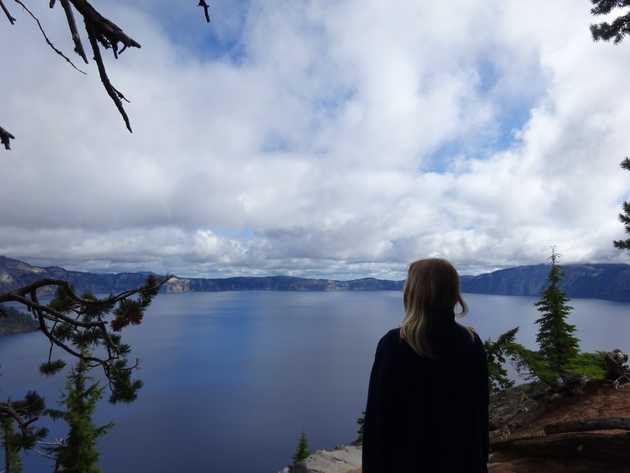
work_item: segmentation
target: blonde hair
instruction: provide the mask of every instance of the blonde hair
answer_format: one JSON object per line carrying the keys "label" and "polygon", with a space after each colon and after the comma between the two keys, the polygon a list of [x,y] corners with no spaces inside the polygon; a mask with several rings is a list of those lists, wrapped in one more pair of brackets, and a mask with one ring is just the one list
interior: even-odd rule
{"label": "blonde hair", "polygon": [[[433,353],[427,334],[427,327],[431,325],[435,317],[444,316],[444,312],[435,312],[428,309],[432,308],[453,309],[458,303],[462,309],[460,316],[468,312],[468,308],[460,293],[459,284],[459,276],[455,268],[447,260],[435,258],[417,260],[409,266],[408,275],[405,283],[403,298],[405,316],[401,325],[400,335],[418,354],[431,357]],[[474,340],[474,332],[467,327],[471,335]]]}

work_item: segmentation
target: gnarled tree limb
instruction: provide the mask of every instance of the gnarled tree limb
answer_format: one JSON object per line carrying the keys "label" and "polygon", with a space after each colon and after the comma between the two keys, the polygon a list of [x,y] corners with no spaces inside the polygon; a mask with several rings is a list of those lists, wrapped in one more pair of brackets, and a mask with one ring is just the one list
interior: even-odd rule
{"label": "gnarled tree limb", "polygon": [[[88,59],[77,26],[74,15],[74,10],[80,14],[84,21],[85,27],[103,86],[115,105],[123,119],[128,130],[132,131],[129,118],[123,106],[122,100],[129,102],[121,92],[113,86],[108,76],[103,60],[100,48],[112,49],[115,58],[129,47],[141,48],[140,44],[128,35],[118,26],[95,9],[88,0],[60,0],[68,24],[68,28],[74,45],[74,51],[88,64]],[[36,21],[41,32],[49,46],[76,69],[83,73],[68,57],[55,47],[46,34],[40,21],[21,0],[14,0]],[[9,139],[14,139],[13,135],[0,127],[0,142],[7,150],[11,149]],[[209,5],[206,0],[198,0],[198,6],[203,8],[206,21],[210,23]],[[4,0],[0,0],[0,7],[11,24],[14,24],[16,20],[11,14],[5,5]],[[57,0],[49,0],[50,9],[55,6]]]}
{"label": "gnarled tree limb", "polygon": [[89,39],[102,83],[106,90],[122,117],[129,132],[132,132],[130,121],[122,103],[122,99],[126,100],[123,94],[116,89],[111,83],[106,71],[102,58],[98,44],[98,39],[96,31],[94,27],[91,23],[86,22],[86,27]]}
{"label": "gnarled tree limb", "polygon": [[[112,48],[116,59],[119,53],[123,51],[128,47],[132,47],[141,48],[140,44],[130,37],[117,25],[103,16],[86,0],[68,0],[82,16],[84,20],[88,34],[90,33],[88,25],[92,28],[93,34],[99,43],[106,49]],[[119,42],[123,45],[122,49],[119,51]]]}
{"label": "gnarled tree limb", "polygon": [[[0,295],[0,304],[10,302],[20,304],[33,314],[39,323],[39,330],[44,334],[51,344],[51,351],[53,345],[58,347],[75,358],[83,360],[93,367],[101,366],[106,376],[109,380],[115,363],[126,355],[125,351],[111,333],[107,321],[102,317],[113,309],[116,304],[122,304],[132,297],[137,296],[150,299],[171,276],[166,276],[162,278],[150,280],[142,287],[125,291],[102,299],[79,297],[67,281],[47,278]],[[88,334],[99,339],[106,350],[106,356],[86,355],[80,350],[73,347],[61,337],[55,329],[59,323],[70,330],[77,336]],[[62,291],[65,302],[62,309],[49,304],[40,304],[37,294],[38,290],[52,287]],[[82,318],[91,310],[98,314],[92,319]],[[137,367],[137,363],[130,367],[116,368],[120,370],[131,371]],[[51,360],[51,352],[48,353],[48,364]],[[77,317],[70,317],[72,313]]]}
{"label": "gnarled tree limb", "polygon": [[48,37],[40,21],[37,16],[33,14],[31,10],[20,0],[13,0],[17,3],[32,17],[37,24],[39,29],[43,36],[46,42],[55,53],[60,56],[74,68],[74,69],[83,74],[87,74],[80,69],[60,50],[54,45]]}
{"label": "gnarled tree limb", "polygon": [[[84,61],[87,65],[88,61],[81,39],[81,38],[78,32],[74,15],[72,8],[68,0],[60,0],[61,5],[64,10],[67,20],[69,29],[75,46],[74,50]],[[54,0],[51,0],[50,8],[54,7]]]}

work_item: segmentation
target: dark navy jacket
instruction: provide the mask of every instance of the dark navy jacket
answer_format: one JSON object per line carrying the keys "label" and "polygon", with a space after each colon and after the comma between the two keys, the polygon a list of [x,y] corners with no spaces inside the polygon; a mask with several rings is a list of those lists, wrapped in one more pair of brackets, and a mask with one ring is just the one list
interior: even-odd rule
{"label": "dark navy jacket", "polygon": [[379,341],[370,378],[363,437],[363,473],[486,473],[488,454],[488,374],[485,350],[481,339],[454,321],[454,313],[450,310],[438,319],[443,321],[429,333],[435,354],[433,358],[419,356],[400,336],[400,329],[391,330]]}

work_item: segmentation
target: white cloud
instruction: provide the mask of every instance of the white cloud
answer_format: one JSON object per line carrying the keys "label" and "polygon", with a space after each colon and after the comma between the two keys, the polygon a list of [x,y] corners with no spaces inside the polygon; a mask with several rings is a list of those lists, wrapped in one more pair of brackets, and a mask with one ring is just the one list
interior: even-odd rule
{"label": "white cloud", "polygon": [[[344,277],[365,276],[400,277],[407,262],[425,256],[446,256],[466,272],[544,260],[552,244],[558,246],[566,261],[605,261],[623,258],[610,244],[624,232],[616,217],[630,182],[618,163],[630,147],[625,125],[630,122],[629,93],[625,84],[630,61],[626,45],[595,44],[590,40],[588,8],[569,0],[518,2],[458,0],[454,2],[286,1],[218,2],[209,31],[196,9],[173,8],[171,3],[111,1],[102,5],[143,47],[108,62],[112,82],[133,101],[127,107],[135,132],[129,136],[100,84],[93,64],[82,77],[47,50],[30,20],[21,14],[17,25],[0,28],[0,43],[21,45],[7,52],[0,88],[7,92],[0,121],[17,136],[13,151],[2,154],[0,181],[0,254],[88,269],[150,269],[194,275],[282,273]],[[61,12],[39,7],[52,37],[69,52],[70,48]]]}

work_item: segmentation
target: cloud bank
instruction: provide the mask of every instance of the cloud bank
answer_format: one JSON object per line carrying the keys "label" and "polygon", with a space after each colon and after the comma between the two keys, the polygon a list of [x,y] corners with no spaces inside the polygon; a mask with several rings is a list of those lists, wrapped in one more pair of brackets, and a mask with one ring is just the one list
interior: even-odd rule
{"label": "cloud bank", "polygon": [[[99,6],[144,46],[109,62],[111,81],[127,95],[134,133],[128,135],[90,65],[88,77],[78,74],[47,49],[30,20],[22,14],[14,27],[0,27],[0,43],[21,46],[7,49],[0,88],[9,92],[2,104],[1,123],[17,136],[13,151],[0,156],[0,254],[79,269],[171,271],[186,277],[249,274],[287,274],[347,278],[365,276],[400,278],[410,260],[431,256],[449,257],[466,274],[504,266],[543,262],[554,244],[566,262],[625,260],[610,242],[624,236],[616,216],[630,186],[630,177],[617,166],[630,148],[630,91],[625,84],[630,64],[629,45],[594,44],[590,38],[588,6],[570,0],[521,2],[457,0],[450,2],[403,1],[392,3],[359,0],[214,2],[214,22],[208,29],[194,8],[173,7],[171,2],[110,0]],[[50,35],[67,51],[72,51],[61,13],[40,8]]]}

